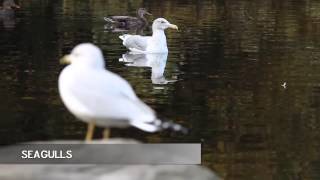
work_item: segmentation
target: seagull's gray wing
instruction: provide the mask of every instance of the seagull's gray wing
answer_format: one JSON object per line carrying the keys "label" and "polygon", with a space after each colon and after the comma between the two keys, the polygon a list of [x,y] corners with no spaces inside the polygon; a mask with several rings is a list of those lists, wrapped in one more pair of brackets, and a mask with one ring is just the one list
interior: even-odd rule
{"label": "seagull's gray wing", "polygon": [[144,51],[146,50],[148,43],[148,38],[149,40],[150,36],[148,36],[132,35],[124,35],[119,37],[123,40],[123,45],[127,47],[128,49],[132,49],[131,48],[139,50]]}

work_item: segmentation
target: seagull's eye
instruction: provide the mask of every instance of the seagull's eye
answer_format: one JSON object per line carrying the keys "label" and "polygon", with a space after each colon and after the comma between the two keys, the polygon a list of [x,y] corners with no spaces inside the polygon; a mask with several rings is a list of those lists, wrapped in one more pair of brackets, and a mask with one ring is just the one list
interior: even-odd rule
{"label": "seagull's eye", "polygon": [[166,23],[164,22],[166,21],[161,21],[162,24]]}

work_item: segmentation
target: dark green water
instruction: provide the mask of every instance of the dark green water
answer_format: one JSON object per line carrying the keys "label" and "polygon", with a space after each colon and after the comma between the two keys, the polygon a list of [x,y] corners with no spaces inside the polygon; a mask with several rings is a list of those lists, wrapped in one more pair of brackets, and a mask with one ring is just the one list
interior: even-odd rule
{"label": "dark green water", "polygon": [[[258,0],[254,1],[236,0],[166,0],[162,1],[140,0],[131,1],[95,0],[51,0],[21,0],[22,9],[18,11],[15,18],[0,18],[0,110],[1,114],[0,129],[0,143],[4,144],[40,140],[71,139],[83,139],[86,129],[86,124],[76,120],[64,107],[59,97],[57,87],[57,79],[62,67],[58,62],[59,57],[67,53],[77,44],[83,42],[92,42],[101,47],[105,55],[108,69],[119,74],[128,80],[142,99],[156,110],[160,116],[178,122],[192,130],[188,135],[166,132],[151,134],[145,133],[133,128],[122,130],[113,130],[112,136],[136,138],[144,142],[203,142],[203,164],[212,169],[227,180],[269,179],[282,180],[320,179],[320,14],[320,0]],[[134,14],[136,9],[144,6],[154,15],[150,19],[164,17],[181,28],[181,32],[167,31],[169,53],[164,75],[166,79],[176,81],[164,85],[152,84],[150,68],[128,67],[118,60],[126,51],[118,37],[121,33],[114,33],[104,30],[103,16]],[[281,86],[284,82],[288,83],[286,90]],[[101,138],[100,132],[97,131],[95,138]],[[146,34],[151,34],[147,29]]]}

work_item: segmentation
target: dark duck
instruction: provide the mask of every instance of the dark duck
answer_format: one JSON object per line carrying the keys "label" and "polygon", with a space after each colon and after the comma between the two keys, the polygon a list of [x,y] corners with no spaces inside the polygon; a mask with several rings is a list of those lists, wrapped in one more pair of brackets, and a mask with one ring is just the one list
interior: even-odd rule
{"label": "dark duck", "polygon": [[117,28],[126,29],[132,29],[136,28],[145,27],[148,23],[147,19],[143,16],[146,15],[152,15],[144,8],[139,8],[137,11],[137,17],[127,16],[116,16],[104,17],[104,20]]}

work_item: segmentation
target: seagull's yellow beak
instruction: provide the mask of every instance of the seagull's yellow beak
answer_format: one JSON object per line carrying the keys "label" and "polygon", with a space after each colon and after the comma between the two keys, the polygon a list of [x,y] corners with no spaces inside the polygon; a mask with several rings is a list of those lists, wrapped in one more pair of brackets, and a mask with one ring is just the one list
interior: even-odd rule
{"label": "seagull's yellow beak", "polygon": [[63,56],[60,60],[60,64],[71,64],[71,55],[67,55]]}
{"label": "seagull's yellow beak", "polygon": [[170,23],[169,28],[174,29],[176,29],[178,32],[178,26],[173,24],[171,24]]}

